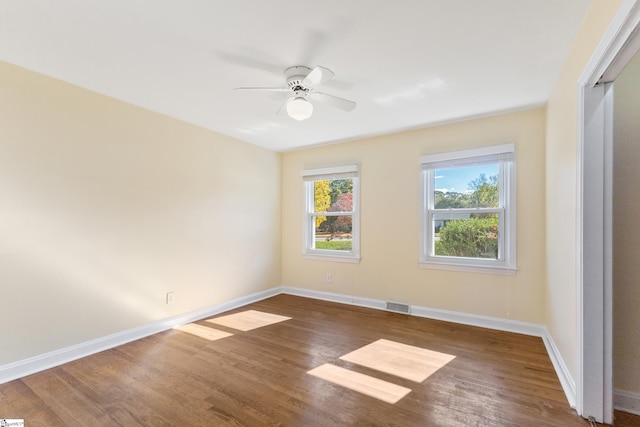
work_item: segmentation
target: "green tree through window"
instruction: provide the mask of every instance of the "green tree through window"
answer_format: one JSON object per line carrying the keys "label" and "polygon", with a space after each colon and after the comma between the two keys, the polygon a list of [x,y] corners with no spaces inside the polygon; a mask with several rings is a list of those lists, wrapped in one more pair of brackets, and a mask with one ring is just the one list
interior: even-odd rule
{"label": "green tree through window", "polygon": [[342,262],[359,262],[359,223],[358,194],[359,182],[357,164],[306,170],[302,173],[305,191],[304,249],[303,256],[311,258],[324,258]]}
{"label": "green tree through window", "polygon": [[477,268],[505,269],[498,274],[512,274],[515,270],[515,144],[506,144],[458,151],[425,155],[421,157],[423,186],[423,209],[420,265],[429,268],[458,268],[469,271],[497,272]]}

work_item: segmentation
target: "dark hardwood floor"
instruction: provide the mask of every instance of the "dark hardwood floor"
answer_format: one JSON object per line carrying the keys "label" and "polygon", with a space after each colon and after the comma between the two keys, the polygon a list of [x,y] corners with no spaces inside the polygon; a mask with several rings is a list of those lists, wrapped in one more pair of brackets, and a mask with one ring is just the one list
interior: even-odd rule
{"label": "dark hardwood floor", "polygon": [[616,410],[614,413],[614,423],[615,427],[640,427],[640,416]]}
{"label": "dark hardwood floor", "polygon": [[[233,311],[251,309],[292,317],[287,321],[244,332],[201,321],[197,324],[233,333],[230,337],[212,341],[177,330],[168,331],[5,384],[0,386],[0,418],[22,418],[28,427],[43,426],[400,426],[589,426],[569,406],[541,339],[537,338],[286,295],[280,295]],[[344,361],[339,357],[382,338],[457,356],[420,384]],[[395,404],[389,404],[307,374],[308,370],[329,363],[410,388],[411,392]]]}

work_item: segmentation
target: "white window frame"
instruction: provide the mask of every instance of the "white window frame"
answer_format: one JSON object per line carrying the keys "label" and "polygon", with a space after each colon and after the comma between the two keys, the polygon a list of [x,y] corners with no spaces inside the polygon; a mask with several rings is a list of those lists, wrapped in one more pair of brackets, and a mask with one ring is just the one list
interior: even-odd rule
{"label": "white window frame", "polygon": [[[420,157],[421,175],[421,213],[420,256],[419,263],[421,267],[427,268],[507,275],[516,274],[516,185],[515,144],[498,145],[457,151],[424,155]],[[434,235],[432,227],[432,218],[435,213],[479,213],[481,212],[498,213],[499,219],[498,259],[491,259],[437,256],[434,252]],[[449,209],[434,209],[435,169],[453,168],[497,163],[499,168],[499,206],[495,208]]]}
{"label": "white window frame", "polygon": [[[359,164],[347,165],[314,169],[310,169],[302,171],[304,194],[303,247],[303,258],[308,259],[354,263],[360,263],[360,223],[359,194],[360,190],[359,173]],[[352,247],[350,251],[314,249],[315,229],[315,216],[319,215],[314,210],[314,182],[319,181],[343,179],[351,178],[353,183],[352,196],[352,212],[324,212],[321,216],[342,216],[346,214],[352,216]]]}

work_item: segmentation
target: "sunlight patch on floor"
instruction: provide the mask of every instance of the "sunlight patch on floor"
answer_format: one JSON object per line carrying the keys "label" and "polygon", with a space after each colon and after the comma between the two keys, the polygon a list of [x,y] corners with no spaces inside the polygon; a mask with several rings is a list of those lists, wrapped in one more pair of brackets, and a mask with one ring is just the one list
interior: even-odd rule
{"label": "sunlight patch on floor", "polygon": [[253,310],[247,310],[247,311],[236,313],[206,320],[208,322],[243,331],[247,331],[292,319],[289,317]]}
{"label": "sunlight patch on floor", "polygon": [[[454,359],[455,356],[418,347],[383,339],[374,342],[340,357],[340,359],[381,372],[419,383],[425,381],[428,377]],[[408,394],[411,389],[367,375],[327,363],[307,372],[309,374],[333,383],[381,400],[385,402],[394,404]]]}
{"label": "sunlight patch on floor", "polygon": [[174,329],[200,337],[212,341],[217,340],[225,337],[232,336],[233,334],[205,326],[193,323],[185,325],[176,327]]}
{"label": "sunlight patch on floor", "polygon": [[340,359],[416,382],[421,382],[455,358],[455,356],[388,340],[381,339],[359,349],[340,357]]}
{"label": "sunlight patch on floor", "polygon": [[309,374],[333,383],[364,394],[388,403],[394,404],[408,394],[411,390],[407,388],[385,381],[363,374],[339,367],[329,363],[326,363],[307,372]]}

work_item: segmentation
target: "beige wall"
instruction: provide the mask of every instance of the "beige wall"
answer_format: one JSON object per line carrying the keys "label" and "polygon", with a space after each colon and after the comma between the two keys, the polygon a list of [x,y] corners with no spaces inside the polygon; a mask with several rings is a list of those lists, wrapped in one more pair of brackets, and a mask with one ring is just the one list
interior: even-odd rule
{"label": "beige wall", "polygon": [[548,103],[547,110],[546,168],[547,279],[546,302],[546,324],[572,376],[576,379],[577,371],[577,333],[576,324],[577,286],[576,279],[577,153],[577,82],[620,4],[620,0],[593,0],[584,20]]}
{"label": "beige wall", "polygon": [[[385,300],[403,301],[422,306],[538,323],[544,323],[544,250],[544,109],[522,112],[287,153],[283,155],[282,187],[283,201],[283,285]],[[423,269],[419,268],[419,157],[423,154],[506,143],[516,143],[517,169],[518,273],[514,276],[504,276]],[[361,167],[361,263],[352,264],[302,259],[303,188],[300,174],[303,169],[344,164],[358,162]],[[325,283],[326,273],[332,273],[333,283]]]}
{"label": "beige wall", "polygon": [[640,54],[638,54],[615,81],[614,88],[614,156],[613,237],[614,333],[614,388],[623,390],[640,393],[640,371],[638,362],[640,361],[640,264],[637,260],[640,256],[640,172],[638,166],[640,162]]}
{"label": "beige wall", "polygon": [[[0,275],[2,310],[0,365],[54,350],[280,285],[280,154],[232,139],[0,62]],[[165,305],[165,292],[175,291],[176,303]]]}

